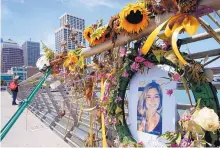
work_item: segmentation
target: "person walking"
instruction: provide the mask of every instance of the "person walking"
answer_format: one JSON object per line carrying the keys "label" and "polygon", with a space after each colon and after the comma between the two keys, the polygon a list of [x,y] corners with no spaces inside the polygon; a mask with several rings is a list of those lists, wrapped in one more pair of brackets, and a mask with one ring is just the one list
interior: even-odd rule
{"label": "person walking", "polygon": [[12,93],[12,97],[13,101],[12,100],[12,105],[18,105],[16,102],[17,95],[18,91],[18,82],[19,76],[15,76],[11,82],[10,81],[9,87]]}

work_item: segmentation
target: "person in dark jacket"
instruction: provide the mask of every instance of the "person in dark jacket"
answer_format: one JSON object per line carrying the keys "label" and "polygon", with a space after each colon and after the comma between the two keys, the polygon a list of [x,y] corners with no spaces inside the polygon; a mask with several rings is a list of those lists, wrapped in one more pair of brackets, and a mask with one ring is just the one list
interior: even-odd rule
{"label": "person in dark jacket", "polygon": [[16,102],[17,95],[18,91],[18,82],[19,76],[15,76],[13,80],[17,85],[17,88],[15,90],[11,90],[12,92],[12,96],[13,102],[12,100],[12,105],[18,105]]}

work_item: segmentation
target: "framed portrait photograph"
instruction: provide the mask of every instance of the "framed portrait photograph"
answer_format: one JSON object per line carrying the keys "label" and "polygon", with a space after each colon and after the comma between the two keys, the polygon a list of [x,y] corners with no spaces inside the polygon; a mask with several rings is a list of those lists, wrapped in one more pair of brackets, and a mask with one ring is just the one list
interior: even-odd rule
{"label": "framed portrait photograph", "polygon": [[137,114],[137,130],[142,132],[149,133],[156,135],[161,135],[162,133],[162,107],[163,97],[163,93],[160,82],[155,81],[157,80],[153,80],[146,83],[145,82],[139,83],[138,92]]}
{"label": "framed portrait photograph", "polygon": [[166,146],[164,140],[163,142],[158,139],[158,136],[168,131],[175,131],[177,122],[178,116],[176,105],[176,101],[174,93],[172,94],[166,93],[170,90],[175,91],[177,85],[177,81],[170,81],[168,78],[168,71],[158,66],[154,66],[149,70],[145,69],[143,73],[137,72],[133,77],[130,82],[129,89],[127,92],[128,106],[128,116],[127,120],[132,136],[138,141],[142,141],[146,145],[153,147],[161,147]]}

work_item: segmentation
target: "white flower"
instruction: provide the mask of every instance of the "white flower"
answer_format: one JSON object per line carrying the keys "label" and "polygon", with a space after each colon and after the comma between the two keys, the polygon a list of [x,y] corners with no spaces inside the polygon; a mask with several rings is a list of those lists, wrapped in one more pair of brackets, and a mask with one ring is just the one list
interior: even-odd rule
{"label": "white flower", "polygon": [[193,114],[193,118],[192,118],[195,123],[201,126],[204,130],[208,131],[212,131],[212,132],[216,131],[219,127],[219,118],[217,114],[215,113],[213,109],[210,109],[206,107],[202,108],[201,110],[197,111]]}

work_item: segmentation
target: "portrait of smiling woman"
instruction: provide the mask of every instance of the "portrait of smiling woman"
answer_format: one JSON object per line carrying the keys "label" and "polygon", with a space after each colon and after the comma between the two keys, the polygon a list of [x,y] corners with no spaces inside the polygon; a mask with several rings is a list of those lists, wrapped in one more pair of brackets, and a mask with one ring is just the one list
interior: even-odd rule
{"label": "portrait of smiling woman", "polygon": [[137,130],[143,132],[152,134],[157,135],[161,135],[162,133],[162,118],[161,114],[162,108],[162,104],[163,94],[160,85],[153,80],[152,82],[147,84],[142,90],[142,92],[139,98],[137,108]]}

